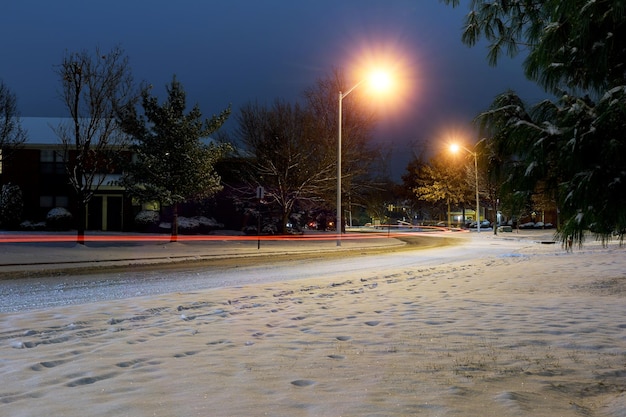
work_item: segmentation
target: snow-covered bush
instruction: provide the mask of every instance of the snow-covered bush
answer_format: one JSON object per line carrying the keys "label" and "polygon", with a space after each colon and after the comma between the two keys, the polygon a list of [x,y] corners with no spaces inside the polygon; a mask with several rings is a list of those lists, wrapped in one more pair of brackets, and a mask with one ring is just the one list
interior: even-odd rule
{"label": "snow-covered bush", "polygon": [[[275,224],[271,223],[264,223],[261,227],[261,235],[273,235],[277,234],[277,228]],[[250,224],[245,226],[242,231],[247,235],[258,235],[258,225]]]}
{"label": "snow-covered bush", "polygon": [[222,229],[224,226],[224,224],[218,222],[213,218],[208,218],[204,216],[197,216],[196,218],[200,225],[200,233],[209,233],[215,230]]}
{"label": "snow-covered bush", "polygon": [[223,224],[217,222],[212,218],[208,218],[204,216],[184,217],[180,216],[178,219],[178,228],[180,233],[189,234],[206,234],[218,229],[223,228]]}
{"label": "snow-covered bush", "polygon": [[9,183],[2,186],[0,197],[0,226],[7,229],[13,229],[17,228],[21,220],[23,212],[23,202],[21,189],[17,185],[13,185]]}
{"label": "snow-covered bush", "polygon": [[244,234],[249,235],[257,235],[258,233],[258,227],[253,225],[247,225],[242,230]]}
{"label": "snow-covered bush", "polygon": [[46,229],[46,223],[44,222],[40,222],[34,223],[30,221],[27,220],[22,222],[19,226],[20,230],[33,231],[42,231]]}
{"label": "snow-covered bush", "polygon": [[60,207],[51,209],[47,214],[46,219],[46,225],[49,230],[62,231],[71,229],[73,217],[71,213],[67,209]]}
{"label": "snow-covered bush", "polygon": [[278,229],[275,223],[267,223],[262,226],[262,228],[261,233],[264,234],[270,235],[274,235],[278,233]]}
{"label": "snow-covered bush", "polygon": [[134,223],[137,230],[142,231],[148,231],[155,230],[158,225],[160,220],[160,216],[157,211],[147,210],[143,210],[136,215],[134,219]]}
{"label": "snow-covered bush", "polygon": [[189,218],[181,216],[178,219],[178,229],[179,233],[188,234],[193,234],[199,232],[200,224],[198,220],[194,218]]}

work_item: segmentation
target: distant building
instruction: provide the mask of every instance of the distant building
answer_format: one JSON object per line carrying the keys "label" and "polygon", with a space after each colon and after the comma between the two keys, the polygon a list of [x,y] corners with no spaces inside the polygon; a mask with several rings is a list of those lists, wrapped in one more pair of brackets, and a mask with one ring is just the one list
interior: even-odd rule
{"label": "distant building", "polygon": [[[63,155],[63,148],[59,139],[53,130],[64,120],[60,118],[27,118],[21,118],[22,127],[27,131],[27,141],[22,147],[13,153],[11,159],[5,161],[0,159],[0,179],[2,184],[12,183],[19,186],[23,194],[24,208],[24,219],[35,222],[44,220],[47,213],[50,209],[57,207],[67,208],[75,216],[77,208],[75,192],[70,184],[64,162],[69,156],[70,160],[74,155]],[[126,196],[123,188],[115,184],[115,180],[120,179],[121,171],[108,174],[88,205],[86,219],[86,230],[120,231],[132,228],[133,209],[131,200]]]}

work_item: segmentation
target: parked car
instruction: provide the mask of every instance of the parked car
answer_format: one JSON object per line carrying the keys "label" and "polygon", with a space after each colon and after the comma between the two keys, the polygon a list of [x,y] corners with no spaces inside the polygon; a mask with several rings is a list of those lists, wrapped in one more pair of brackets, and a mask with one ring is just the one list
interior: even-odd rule
{"label": "parked car", "polygon": [[[489,220],[484,219],[484,220],[481,221],[480,226],[482,228],[487,228],[491,226],[491,224]],[[476,221],[474,221],[469,224],[469,228],[477,228],[477,224]]]}

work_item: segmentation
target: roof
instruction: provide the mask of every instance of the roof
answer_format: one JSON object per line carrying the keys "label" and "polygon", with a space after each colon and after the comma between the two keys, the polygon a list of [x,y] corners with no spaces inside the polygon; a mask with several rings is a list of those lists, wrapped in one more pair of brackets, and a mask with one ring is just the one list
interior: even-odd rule
{"label": "roof", "polygon": [[[26,134],[27,138],[25,144],[30,147],[41,145],[59,145],[61,142],[54,130],[60,125],[64,123],[71,123],[72,119],[67,117],[21,117],[20,122],[23,129],[26,130]],[[203,143],[207,144],[215,141],[212,137],[208,137],[204,138],[201,138]]]}
{"label": "roof", "polygon": [[33,145],[38,144],[53,145],[61,143],[53,129],[55,128],[64,121],[69,120],[66,118],[26,117],[21,117],[20,120],[22,128],[26,131],[26,145]]}

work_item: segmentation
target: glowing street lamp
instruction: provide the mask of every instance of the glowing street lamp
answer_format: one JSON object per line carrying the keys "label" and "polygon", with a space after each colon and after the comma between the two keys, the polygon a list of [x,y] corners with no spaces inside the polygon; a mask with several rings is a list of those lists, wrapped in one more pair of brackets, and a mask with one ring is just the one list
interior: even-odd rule
{"label": "glowing street lamp", "polygon": [[460,145],[456,144],[451,144],[450,147],[451,152],[456,153],[461,149],[467,152],[474,157],[475,178],[475,182],[476,204],[476,212],[477,232],[480,232],[480,221],[479,190],[478,181],[477,158],[477,153],[470,150]]}
{"label": "glowing street lamp", "polygon": [[337,246],[341,246],[342,223],[341,197],[342,171],[342,113],[342,107],[343,99],[363,83],[369,82],[375,90],[379,91],[384,90],[389,88],[391,81],[387,73],[380,71],[372,72],[369,77],[360,81],[344,93],[339,90],[338,99],[338,130],[337,153],[337,184],[336,207],[336,222]]}

